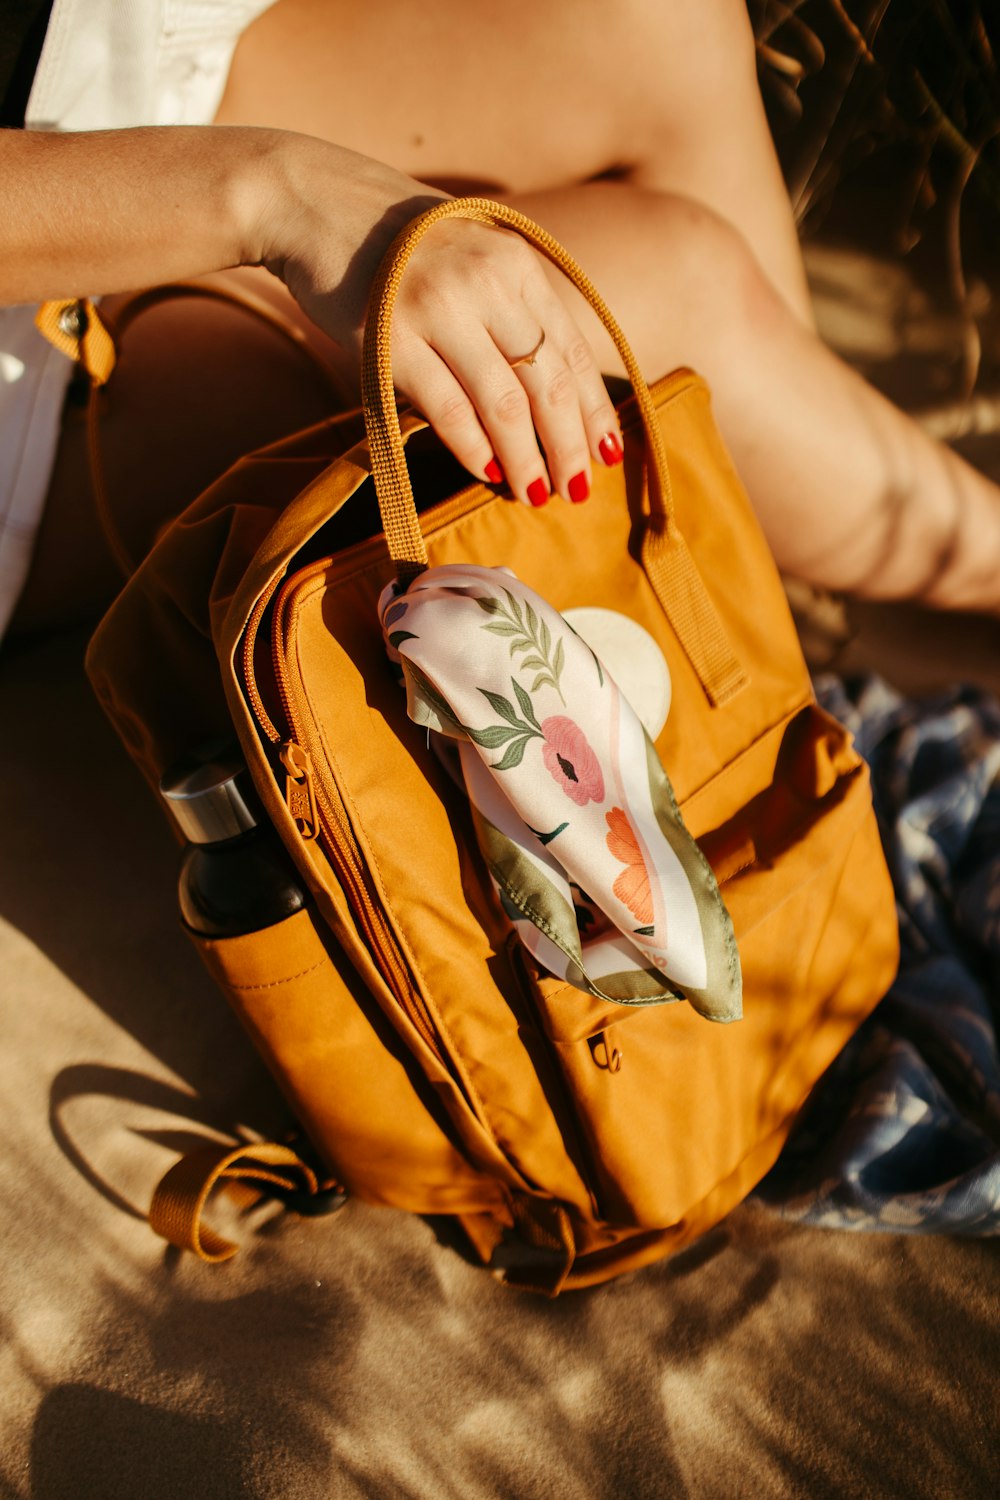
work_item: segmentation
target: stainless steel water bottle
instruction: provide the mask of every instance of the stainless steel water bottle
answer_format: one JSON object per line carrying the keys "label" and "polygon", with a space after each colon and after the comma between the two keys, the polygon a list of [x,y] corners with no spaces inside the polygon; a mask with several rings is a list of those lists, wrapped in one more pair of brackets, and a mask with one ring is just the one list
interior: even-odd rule
{"label": "stainless steel water bottle", "polygon": [[205,760],[191,759],[172,768],[161,778],[160,791],[188,843],[182,858],[179,880],[179,906],[184,923],[197,934],[213,937],[235,936],[272,926],[306,906],[308,897],[293,863],[277,833],[264,820],[245,765],[231,754]]}

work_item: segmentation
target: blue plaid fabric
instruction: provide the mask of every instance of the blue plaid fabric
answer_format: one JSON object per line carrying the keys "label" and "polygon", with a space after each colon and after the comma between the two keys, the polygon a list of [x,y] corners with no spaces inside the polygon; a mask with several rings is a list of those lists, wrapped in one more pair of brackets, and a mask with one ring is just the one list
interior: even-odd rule
{"label": "blue plaid fabric", "polygon": [[893,987],[817,1086],[808,1110],[756,1195],[786,1217],[807,1223],[857,1229],[990,1235],[1000,1233],[1000,1062],[997,1029],[1000,1012],[1000,703],[969,687],[919,701],[904,698],[876,677],[849,684],[826,676],[815,684],[821,704],[851,729],[872,771],[875,807],[897,897],[902,949],[900,972]]}

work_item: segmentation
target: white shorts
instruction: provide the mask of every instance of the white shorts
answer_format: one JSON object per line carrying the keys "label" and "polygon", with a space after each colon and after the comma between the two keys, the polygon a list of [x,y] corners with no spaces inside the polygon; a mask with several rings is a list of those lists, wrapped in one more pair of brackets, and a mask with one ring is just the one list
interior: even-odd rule
{"label": "white shorts", "polygon": [[[213,119],[222,96],[235,46],[242,31],[275,0],[131,0],[55,0],[26,112],[26,129],[77,131],[163,124],[207,124]],[[35,307],[0,307],[0,636],[4,632],[26,577],[51,475],[60,429],[63,400],[72,371],[71,361],[48,345],[34,327]]]}

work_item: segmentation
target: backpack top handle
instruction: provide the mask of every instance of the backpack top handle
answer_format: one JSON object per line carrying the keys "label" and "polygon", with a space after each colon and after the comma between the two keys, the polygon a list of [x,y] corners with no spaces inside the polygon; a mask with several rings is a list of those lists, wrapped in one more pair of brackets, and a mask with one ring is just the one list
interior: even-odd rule
{"label": "backpack top handle", "polygon": [[419,241],[439,221],[459,218],[514,231],[536,248],[572,282],[597,313],[619,351],[634,391],[646,436],[649,519],[642,542],[642,564],[713,707],[727,702],[748,682],[675,520],[669,466],[654,402],[622,329],[583,270],[552,235],[514,208],[485,198],[447,199],[421,214],[399,233],[384,256],[372,286],[362,352],[362,397],[374,480],[383,528],[400,585],[406,587],[429,563],[406,463],[393,382],[391,355],[391,326],[396,297],[408,262]]}

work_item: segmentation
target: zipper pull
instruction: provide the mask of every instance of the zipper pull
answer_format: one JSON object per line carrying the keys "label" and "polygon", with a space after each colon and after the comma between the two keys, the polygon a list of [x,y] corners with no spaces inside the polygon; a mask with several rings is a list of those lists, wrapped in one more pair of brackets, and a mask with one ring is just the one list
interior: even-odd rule
{"label": "zipper pull", "polygon": [[318,821],[311,759],[306,751],[294,742],[286,742],[279,747],[279,755],[286,772],[285,800],[289,812],[295,823],[302,838],[308,840],[316,837],[318,830]]}
{"label": "zipper pull", "polygon": [[596,1066],[613,1074],[619,1073],[622,1066],[622,1051],[612,1043],[609,1043],[606,1031],[601,1031],[588,1039],[593,1060]]}

